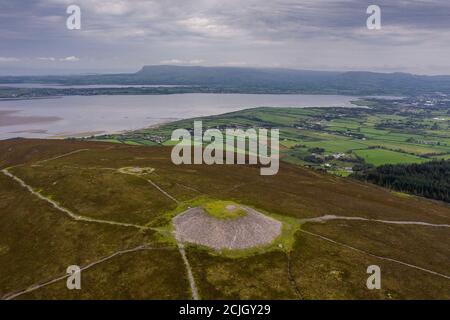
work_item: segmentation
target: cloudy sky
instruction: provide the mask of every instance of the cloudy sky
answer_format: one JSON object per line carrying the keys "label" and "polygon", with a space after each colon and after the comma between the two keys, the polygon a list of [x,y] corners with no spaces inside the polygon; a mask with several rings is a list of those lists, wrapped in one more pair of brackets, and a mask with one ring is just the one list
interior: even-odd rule
{"label": "cloudy sky", "polygon": [[[365,70],[389,72],[409,72],[421,74],[450,74],[450,1],[444,0],[159,0],[0,0],[0,74],[76,73],[137,71],[142,65],[157,64],[283,67],[319,70]],[[366,10],[370,4],[380,5],[382,12],[382,30],[368,30],[366,26],[367,15]],[[81,30],[67,30],[66,25],[66,9],[71,3],[81,7]]]}

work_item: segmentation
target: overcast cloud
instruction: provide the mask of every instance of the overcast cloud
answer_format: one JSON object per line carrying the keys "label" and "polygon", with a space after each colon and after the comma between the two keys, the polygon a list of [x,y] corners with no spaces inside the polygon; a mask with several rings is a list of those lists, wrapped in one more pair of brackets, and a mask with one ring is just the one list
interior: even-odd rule
{"label": "overcast cloud", "polygon": [[[127,0],[0,0],[0,73],[112,72],[119,71],[137,71],[142,65],[160,64],[286,67],[304,69],[327,70],[363,70],[397,72],[410,72],[422,74],[450,74],[450,1],[446,0],[249,0]],[[66,30],[66,7],[72,4],[80,5],[82,13],[82,30]],[[382,10],[382,30],[368,30],[366,26],[366,10],[369,4],[378,4]]]}

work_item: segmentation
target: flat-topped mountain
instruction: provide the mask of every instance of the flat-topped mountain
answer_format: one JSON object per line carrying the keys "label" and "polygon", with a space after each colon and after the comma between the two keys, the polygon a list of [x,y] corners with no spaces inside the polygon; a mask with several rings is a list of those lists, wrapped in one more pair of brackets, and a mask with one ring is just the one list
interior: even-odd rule
{"label": "flat-topped mountain", "polygon": [[0,77],[0,83],[47,83],[69,85],[115,84],[126,85],[177,85],[198,87],[209,88],[216,91],[221,88],[229,92],[252,93],[256,90],[263,90],[267,93],[294,93],[374,95],[381,94],[402,95],[441,92],[450,93],[450,76],[428,76],[403,73],[380,73],[360,71],[354,72],[340,72],[318,71],[276,68],[213,67],[193,66],[151,65],[144,67],[136,73],[85,75],[59,76],[20,76]]}

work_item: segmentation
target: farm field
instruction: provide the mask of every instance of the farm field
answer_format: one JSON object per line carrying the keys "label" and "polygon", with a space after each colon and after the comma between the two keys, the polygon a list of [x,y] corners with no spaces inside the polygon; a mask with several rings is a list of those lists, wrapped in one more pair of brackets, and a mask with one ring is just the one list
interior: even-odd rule
{"label": "farm field", "polygon": [[238,129],[257,128],[278,128],[280,132],[280,140],[282,160],[299,165],[307,166],[338,175],[347,176],[362,168],[390,164],[402,164],[417,163],[450,158],[450,121],[445,107],[423,107],[398,100],[367,99],[355,101],[355,108],[278,108],[264,107],[208,117],[178,121],[152,128],[135,131],[119,135],[110,135],[95,137],[97,141],[114,139],[118,143],[134,143],[143,144],[142,141],[152,141],[167,145],[175,144],[170,139],[172,131],[177,128],[193,128],[193,120],[202,120],[204,128],[215,128],[219,129],[232,128]]}
{"label": "farm field", "polygon": [[408,154],[403,153],[394,151],[381,149],[382,150],[372,149],[364,149],[362,150],[355,150],[354,153],[359,157],[363,159],[366,163],[371,164],[377,166],[385,164],[390,164],[413,163],[419,163],[427,161],[422,158]]}
{"label": "farm field", "polygon": [[[449,299],[450,279],[448,274],[450,207],[442,203],[399,194],[368,184],[338,177],[283,162],[276,176],[260,176],[258,166],[185,165],[175,166],[170,159],[171,148],[159,146],[139,146],[102,142],[15,139],[0,142],[0,240],[0,298],[9,299],[316,299]],[[245,250],[216,250],[203,246],[183,242],[185,250],[181,252],[179,240],[174,237],[172,219],[189,208],[201,205],[217,216],[225,206],[246,206],[282,222],[282,233],[272,244]],[[67,291],[64,275],[68,265],[82,265],[82,290]],[[372,264],[380,265],[383,273],[383,290],[368,290],[365,285],[368,276],[365,269]]]}

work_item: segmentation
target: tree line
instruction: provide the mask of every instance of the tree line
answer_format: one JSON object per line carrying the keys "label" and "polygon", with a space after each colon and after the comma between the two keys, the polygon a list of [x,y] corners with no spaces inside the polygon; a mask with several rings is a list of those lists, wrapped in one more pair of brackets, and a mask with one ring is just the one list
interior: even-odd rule
{"label": "tree line", "polygon": [[440,161],[433,161],[420,164],[408,164],[386,165],[375,167],[366,167],[354,173],[352,177],[394,190],[433,199],[450,202],[450,160],[442,160]]}

